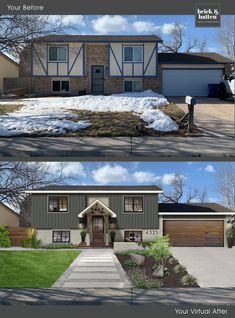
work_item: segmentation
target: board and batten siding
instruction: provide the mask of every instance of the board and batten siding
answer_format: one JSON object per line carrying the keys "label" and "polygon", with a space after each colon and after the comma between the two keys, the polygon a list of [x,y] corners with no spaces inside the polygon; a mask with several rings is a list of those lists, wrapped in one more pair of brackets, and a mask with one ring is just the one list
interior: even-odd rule
{"label": "board and batten siding", "polygon": [[[68,43],[58,44],[55,43],[51,44],[33,44],[31,53],[33,58],[32,68],[32,72],[33,76],[84,76],[84,60],[85,54],[84,45],[81,43]],[[67,62],[49,62],[48,57],[49,51],[49,46],[65,46],[67,49]]]}
{"label": "board and batten siding", "polygon": [[[158,47],[156,43],[124,43],[126,44],[120,43],[109,43],[109,75],[115,77],[139,77],[157,76],[157,61]],[[143,46],[143,62],[124,62],[124,46],[133,46],[131,45],[138,46]]]}
{"label": "board and batten siding", "polygon": [[[78,228],[79,219],[77,215],[87,207],[87,196],[94,196],[94,194],[68,194],[69,199],[68,202],[68,212],[60,213],[62,212],[48,212],[48,194],[32,194],[32,226],[33,226],[39,229],[74,229]],[[124,213],[124,196],[132,196],[132,194],[108,194],[109,200],[109,207],[113,212],[117,214],[117,229],[140,229],[157,228],[159,227],[157,194],[144,194],[144,213]]]}

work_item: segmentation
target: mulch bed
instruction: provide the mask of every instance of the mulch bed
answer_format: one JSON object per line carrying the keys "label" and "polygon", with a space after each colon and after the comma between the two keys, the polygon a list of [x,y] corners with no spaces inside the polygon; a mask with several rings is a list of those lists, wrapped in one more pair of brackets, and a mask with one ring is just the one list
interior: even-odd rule
{"label": "mulch bed", "polygon": [[[179,264],[176,258],[174,264],[170,264],[169,262],[166,262],[166,266],[168,269],[170,273],[170,275],[160,279],[159,278],[157,279],[161,281],[161,287],[168,288],[183,287],[185,288],[180,281],[182,277],[188,274],[187,270],[181,273],[175,273],[174,271],[174,267],[178,264]],[[156,262],[153,257],[146,257],[145,265],[140,267],[141,266],[137,266],[133,268],[139,268],[144,271],[147,275],[148,277],[152,278],[153,269],[152,271],[153,265],[157,263]],[[130,259],[130,256],[122,255],[118,255],[119,254],[116,255],[123,268],[127,274],[132,270],[132,269],[125,264],[126,260]],[[199,288],[199,285],[193,287]]]}

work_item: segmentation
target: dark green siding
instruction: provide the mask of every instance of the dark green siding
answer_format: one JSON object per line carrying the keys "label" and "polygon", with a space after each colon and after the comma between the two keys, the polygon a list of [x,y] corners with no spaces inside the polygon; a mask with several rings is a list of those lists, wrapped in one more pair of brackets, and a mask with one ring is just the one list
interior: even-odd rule
{"label": "dark green siding", "polygon": [[[68,213],[48,213],[48,208],[47,204],[48,198],[48,194],[32,194],[32,225],[37,228],[43,229],[77,228],[78,222],[78,215],[87,205],[86,194],[68,194],[69,199],[68,204]],[[144,213],[124,213],[124,196],[128,194],[106,194],[109,198],[109,206],[111,210],[117,214],[117,228],[122,229],[133,229],[137,228],[148,229],[158,228],[158,209],[157,194],[144,194]],[[96,195],[92,194],[90,195],[94,196]]]}

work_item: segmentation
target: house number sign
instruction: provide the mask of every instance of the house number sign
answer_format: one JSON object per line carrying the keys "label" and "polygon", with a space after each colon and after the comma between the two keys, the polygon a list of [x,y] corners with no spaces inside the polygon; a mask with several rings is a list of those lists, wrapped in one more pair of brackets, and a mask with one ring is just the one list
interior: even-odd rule
{"label": "house number sign", "polygon": [[158,233],[158,231],[156,230],[149,230],[145,231],[145,234],[148,235],[157,235]]}

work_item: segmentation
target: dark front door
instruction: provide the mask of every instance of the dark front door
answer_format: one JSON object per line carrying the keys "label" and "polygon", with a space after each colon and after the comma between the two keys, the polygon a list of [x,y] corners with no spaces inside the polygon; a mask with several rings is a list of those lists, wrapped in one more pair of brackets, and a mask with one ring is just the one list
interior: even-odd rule
{"label": "dark front door", "polygon": [[97,94],[95,95],[103,94],[104,92],[104,66],[92,66],[91,73],[92,74],[91,81],[91,90],[92,94]]}
{"label": "dark front door", "polygon": [[93,239],[93,243],[104,243],[104,220],[102,216],[93,216],[92,221]]}

